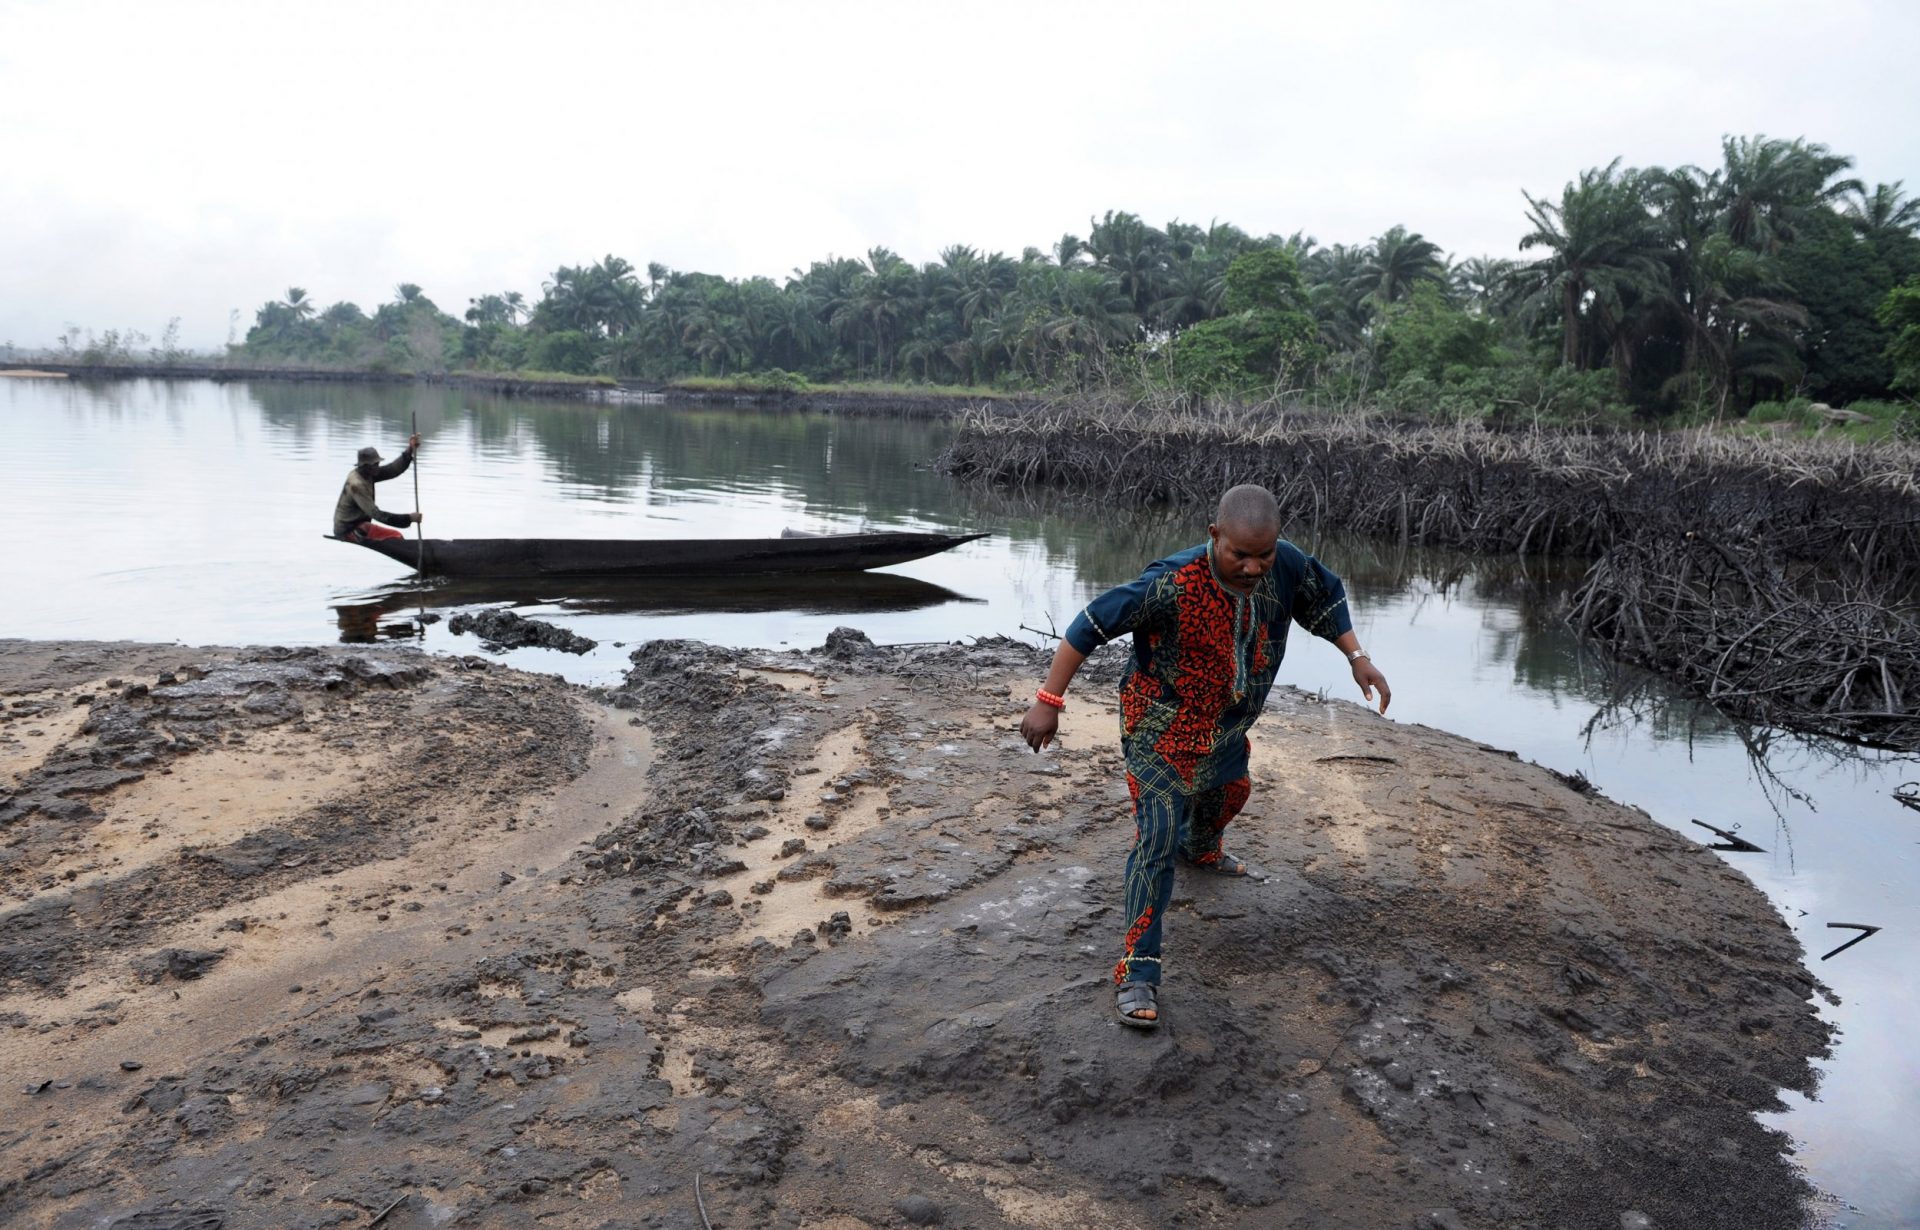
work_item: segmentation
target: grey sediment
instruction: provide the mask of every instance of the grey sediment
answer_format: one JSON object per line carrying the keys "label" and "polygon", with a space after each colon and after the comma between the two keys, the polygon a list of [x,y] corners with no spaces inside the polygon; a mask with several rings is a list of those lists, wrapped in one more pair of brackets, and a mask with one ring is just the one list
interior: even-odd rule
{"label": "grey sediment", "polygon": [[1095,656],[1053,754],[1035,757],[1013,732],[1041,657],[1009,640],[888,649],[844,632],[819,652],[770,654],[680,641],[642,645],[617,686],[586,690],[488,662],[399,651],[228,649],[0,641],[0,1058],[9,1113],[0,1141],[0,1221],[39,1227],[147,1223],[295,1226],[393,1209],[399,1224],[692,1225],[695,1176],[715,1225],[885,1227],[910,1217],[978,1227],[1424,1225],[1614,1228],[1632,1211],[1662,1226],[1796,1228],[1806,1183],[1752,1113],[1811,1083],[1828,1038],[1796,937],[1748,879],[1687,837],[1498,750],[1283,688],[1256,730],[1256,792],[1235,842],[1272,876],[1264,882],[1180,881],[1168,923],[1167,1026],[1143,1037],[1112,1020],[1109,988],[1130,815],[1113,737],[1115,660]]}

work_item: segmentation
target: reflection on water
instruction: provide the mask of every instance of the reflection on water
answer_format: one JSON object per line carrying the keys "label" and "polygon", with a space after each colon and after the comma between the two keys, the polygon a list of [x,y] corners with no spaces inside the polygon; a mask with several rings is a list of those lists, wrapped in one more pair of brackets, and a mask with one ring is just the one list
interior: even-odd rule
{"label": "reflection on water", "polygon": [[[634,643],[680,635],[747,645],[819,645],[834,625],[853,622],[879,642],[909,642],[1064,626],[1095,592],[1136,575],[1145,562],[1204,539],[1204,514],[1008,496],[952,484],[928,466],[944,442],[937,423],[660,407],[546,404],[437,388],[0,381],[17,496],[9,530],[6,635],[260,644],[410,638],[432,652],[476,652],[434,615],[505,603],[601,642],[582,658],[523,649],[502,656],[513,664],[593,682],[614,678]],[[1762,848],[1722,855],[1765,889],[1815,958],[1845,938],[1827,923],[1863,923],[1885,929],[1814,968],[1842,997],[1829,1016],[1844,1030],[1819,1098],[1768,1119],[1797,1136],[1814,1178],[1864,1210],[1847,1224],[1878,1228],[1919,1225],[1920,1166],[1909,1143],[1920,1106],[1910,1022],[1920,1015],[1920,820],[1894,794],[1920,775],[1912,761],[1731,724],[1585,652],[1556,618],[1578,567],[1387,546],[1304,532],[1295,538],[1348,578],[1359,634],[1394,685],[1393,717],[1458,732],[1588,780],[1696,840],[1713,838],[1696,820]],[[420,497],[437,537],[755,537],[793,529],[997,529],[997,536],[874,576],[710,587],[658,581],[624,588],[415,586],[406,570],[371,552],[323,540],[334,499],[360,445],[396,450],[416,412],[423,438]],[[1343,658],[1303,636],[1291,645],[1282,680],[1338,698],[1359,699]],[[411,479],[382,487],[383,507],[411,508]]]}
{"label": "reflection on water", "polygon": [[424,635],[426,623],[388,618],[393,612],[382,602],[335,604],[330,608],[335,614],[339,631],[339,642],[346,644],[372,644],[383,640],[394,641],[419,638]]}
{"label": "reflection on water", "polygon": [[334,605],[343,642],[358,643],[422,636],[440,612],[484,606],[551,609],[585,615],[685,615],[789,612],[831,616],[908,612],[950,604],[982,603],[941,586],[911,577],[882,572],[829,575],[747,576],[736,578],[634,579],[546,578],[407,581],[379,589],[362,601]]}

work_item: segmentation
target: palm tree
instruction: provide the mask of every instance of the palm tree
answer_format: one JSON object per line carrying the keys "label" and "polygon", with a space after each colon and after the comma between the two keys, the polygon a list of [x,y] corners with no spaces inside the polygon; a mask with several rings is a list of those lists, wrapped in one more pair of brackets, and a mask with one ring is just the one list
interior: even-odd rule
{"label": "palm tree", "polygon": [[1026,266],[1019,286],[1000,314],[989,323],[989,343],[1007,351],[1011,359],[1038,379],[1047,380],[1084,367],[1106,350],[1136,337],[1141,323],[1131,309],[1131,301],[1115,275],[1105,268],[1086,266],[1060,267],[1046,263]]}
{"label": "palm tree", "polygon": [[700,363],[703,372],[725,375],[738,367],[751,356],[751,346],[743,322],[716,309],[711,302],[697,305],[688,312],[680,341]]}
{"label": "palm tree", "polygon": [[561,265],[542,286],[543,300],[536,310],[544,324],[551,318],[551,324],[563,329],[585,332],[590,326],[590,311],[587,304],[585,268]]}
{"label": "palm tree", "polygon": [[[1308,260],[1319,245],[1317,239],[1301,230],[1297,230],[1290,235],[1278,239],[1277,246],[1293,257],[1297,266],[1304,268]],[[1270,243],[1274,237],[1270,237]]]}
{"label": "palm tree", "polygon": [[469,300],[469,305],[464,315],[465,319],[477,326],[505,323],[506,307],[503,297],[496,294],[489,294]]}
{"label": "palm tree", "polygon": [[807,285],[790,282],[781,292],[779,302],[780,314],[768,322],[766,342],[778,366],[791,370],[804,367],[827,347],[828,335],[818,313],[813,291]]}
{"label": "palm tree", "polygon": [[346,326],[363,324],[367,322],[367,317],[357,304],[346,301],[342,301],[334,304],[320,314],[319,320],[326,327],[336,330]]}
{"label": "palm tree", "polygon": [[312,317],[316,309],[314,305],[308,297],[308,293],[303,287],[289,287],[283,304],[296,321],[304,321]]}
{"label": "palm tree", "polygon": [[1853,199],[1847,200],[1842,211],[1857,231],[1864,235],[1873,236],[1890,233],[1908,233],[1920,226],[1920,199],[1905,197],[1902,180],[1891,184],[1877,183],[1870,194],[1861,184],[1852,188]]}
{"label": "palm tree", "polygon": [[1167,268],[1168,240],[1166,235],[1131,213],[1108,211],[1100,221],[1090,221],[1090,232],[1084,248],[1096,265],[1114,274],[1131,304],[1136,317],[1144,319],[1152,303],[1160,297]]}
{"label": "palm tree", "polygon": [[1796,333],[1808,324],[1807,310],[1784,297],[1788,290],[1777,271],[1772,258],[1739,245],[1726,232],[1709,235],[1696,255],[1696,309],[1690,318],[1696,335],[1689,339],[1689,352],[1702,358],[1714,385],[1717,421],[1723,416],[1727,403],[1742,377],[1787,386],[1804,370],[1799,361]]}
{"label": "palm tree", "polygon": [[898,359],[902,366],[916,378],[925,381],[934,379],[938,365],[945,361],[950,339],[945,336],[939,319],[933,316],[923,316],[913,327],[898,349]]}
{"label": "palm tree", "polygon": [[1174,262],[1164,281],[1163,295],[1150,306],[1151,318],[1155,328],[1172,333],[1219,314],[1225,294],[1224,270],[1207,249],[1201,248],[1192,259]]}
{"label": "palm tree", "polygon": [[1303,268],[1309,306],[1319,326],[1321,337],[1333,348],[1347,350],[1358,348],[1363,342],[1369,317],[1369,302],[1362,291],[1354,289],[1361,283],[1360,269],[1369,256],[1365,248],[1334,244],[1312,252]]}
{"label": "palm tree", "polygon": [[1445,264],[1440,248],[1417,232],[1408,232],[1404,226],[1396,225],[1373,241],[1355,276],[1354,287],[1381,305],[1394,303],[1404,298],[1418,285],[1425,283],[1445,286]]}
{"label": "palm tree", "polygon": [[423,293],[422,289],[418,284],[404,282],[396,285],[394,302],[403,306],[410,306],[421,298]]}
{"label": "palm tree", "polygon": [[[1724,282],[1715,282],[1716,273],[1729,268],[1723,254],[1710,263],[1706,258],[1707,247],[1716,241],[1732,242],[1723,210],[1725,191],[1721,173],[1683,165],[1671,170],[1653,168],[1642,174],[1641,185],[1646,200],[1656,212],[1668,274],[1663,303],[1649,308],[1649,315],[1663,314],[1678,322],[1678,335],[1683,339],[1679,373],[1669,384],[1668,392],[1688,385],[1702,359],[1702,348],[1712,333],[1713,304],[1723,298]],[[1671,333],[1667,322],[1660,322],[1659,330]]]}
{"label": "palm tree", "polygon": [[972,262],[956,273],[953,306],[962,330],[971,330],[975,323],[993,314],[1007,295],[1013,291],[1018,282],[1019,266],[1002,253],[996,252]]}
{"label": "palm tree", "polygon": [[881,376],[891,378],[894,371],[894,350],[904,322],[916,314],[918,301],[915,273],[910,265],[885,249],[874,249],[869,260],[875,267],[875,274],[861,284],[856,302],[856,311],[874,345],[875,357]]}
{"label": "palm tree", "polygon": [[1454,295],[1469,308],[1484,315],[1496,315],[1508,300],[1517,263],[1503,258],[1471,257],[1454,263],[1448,270],[1447,279]]}
{"label": "palm tree", "polygon": [[1660,238],[1642,193],[1641,176],[1631,171],[1621,173],[1618,158],[1605,167],[1583,171],[1576,182],[1567,185],[1558,204],[1522,193],[1529,206],[1526,216],[1533,229],[1519,242],[1522,249],[1545,247],[1549,254],[1525,267],[1535,289],[1559,304],[1563,327],[1562,364],[1582,370],[1591,365],[1582,326],[1591,318],[1615,358],[1617,373],[1624,384],[1631,369],[1631,351],[1625,346],[1624,317],[1631,298],[1664,285]]}
{"label": "palm tree", "polygon": [[1796,220],[1808,209],[1831,202],[1849,192],[1864,191],[1859,179],[1834,180],[1835,176],[1852,166],[1853,159],[1832,153],[1826,146],[1796,138],[1790,141],[1757,136],[1750,138],[1723,138],[1724,169],[1719,182],[1727,229],[1735,243],[1773,254],[1794,235]]}

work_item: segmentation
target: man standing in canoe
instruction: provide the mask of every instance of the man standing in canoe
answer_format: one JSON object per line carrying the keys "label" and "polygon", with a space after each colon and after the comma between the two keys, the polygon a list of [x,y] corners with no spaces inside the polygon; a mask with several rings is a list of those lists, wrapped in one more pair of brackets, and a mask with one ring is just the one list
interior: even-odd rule
{"label": "man standing in canoe", "polygon": [[375,501],[375,483],[399,476],[409,468],[419,446],[419,435],[411,435],[406,450],[392,462],[384,464],[378,450],[370,446],[358,450],[356,466],[346,478],[333,518],[333,536],[344,540],[360,542],[372,540],[405,538],[398,529],[424,521],[420,513],[389,513],[378,508]]}
{"label": "man standing in canoe", "polygon": [[1125,872],[1128,929],[1114,975],[1120,1019],[1137,1029],[1157,1026],[1163,919],[1172,893],[1176,858],[1198,873],[1245,877],[1250,867],[1222,849],[1223,831],[1249,799],[1247,732],[1264,706],[1283,654],[1290,621],[1344,651],[1363,697],[1387,711],[1391,690],[1354,635],[1343,584],[1331,571],[1279,536],[1280,518],[1275,498],[1263,487],[1241,484],[1222,497],[1207,542],[1154,563],[1136,580],[1097,597],[1069,626],[1020,732],[1035,752],[1054,739],[1067,688],[1086,656],[1103,643],[1132,633],[1131,669],[1121,689],[1122,743],[1137,829]]}

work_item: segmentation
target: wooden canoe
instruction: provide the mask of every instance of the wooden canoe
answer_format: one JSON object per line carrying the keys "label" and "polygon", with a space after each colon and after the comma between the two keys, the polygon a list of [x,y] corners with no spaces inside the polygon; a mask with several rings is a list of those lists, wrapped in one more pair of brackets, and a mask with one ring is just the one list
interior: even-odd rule
{"label": "wooden canoe", "polygon": [[[608,540],[584,539],[425,539],[423,572],[434,575],[462,578],[549,576],[602,577],[722,577],[867,570],[898,564],[932,555],[989,535],[898,532],[861,533],[745,539]],[[421,557],[421,544],[413,538],[357,543],[412,570]]]}

